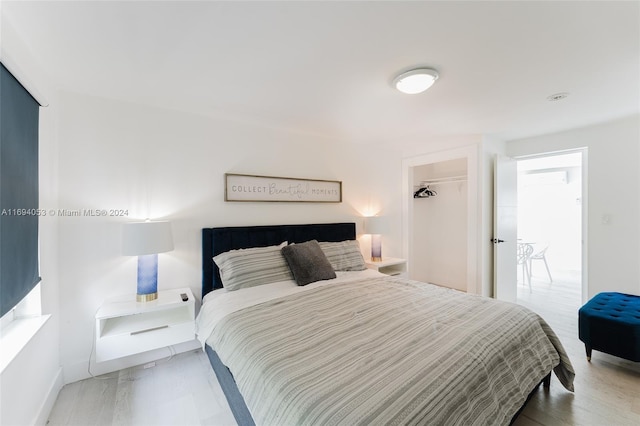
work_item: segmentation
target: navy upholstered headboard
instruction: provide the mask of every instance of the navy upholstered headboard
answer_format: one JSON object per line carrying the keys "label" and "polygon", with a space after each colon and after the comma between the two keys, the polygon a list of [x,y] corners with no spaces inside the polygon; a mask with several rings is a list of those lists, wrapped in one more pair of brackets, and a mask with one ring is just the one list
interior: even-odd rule
{"label": "navy upholstered headboard", "polygon": [[300,243],[314,239],[321,241],[337,242],[356,238],[356,228],[355,223],[327,223],[325,224],[281,225],[207,228],[202,229],[202,246],[203,272],[202,297],[212,290],[223,287],[220,277],[218,268],[212,260],[215,255],[231,250],[236,249],[276,245],[286,241],[290,243]]}

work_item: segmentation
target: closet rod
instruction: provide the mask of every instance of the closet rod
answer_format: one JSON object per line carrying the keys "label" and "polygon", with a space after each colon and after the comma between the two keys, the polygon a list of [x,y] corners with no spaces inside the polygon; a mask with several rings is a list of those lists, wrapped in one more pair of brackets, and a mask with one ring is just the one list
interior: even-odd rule
{"label": "closet rod", "polygon": [[439,178],[438,178],[422,181],[419,183],[422,185],[436,184],[443,183],[464,182],[467,181],[467,177],[465,176],[451,176],[453,177]]}

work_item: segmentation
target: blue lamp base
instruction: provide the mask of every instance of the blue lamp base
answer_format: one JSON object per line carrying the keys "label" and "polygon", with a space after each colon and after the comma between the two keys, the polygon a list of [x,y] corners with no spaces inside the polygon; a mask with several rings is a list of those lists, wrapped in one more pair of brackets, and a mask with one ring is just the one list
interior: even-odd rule
{"label": "blue lamp base", "polygon": [[151,254],[149,255],[144,255],[138,256],[137,283],[137,294],[136,298],[137,302],[145,302],[157,299],[157,286],[158,264],[158,254]]}

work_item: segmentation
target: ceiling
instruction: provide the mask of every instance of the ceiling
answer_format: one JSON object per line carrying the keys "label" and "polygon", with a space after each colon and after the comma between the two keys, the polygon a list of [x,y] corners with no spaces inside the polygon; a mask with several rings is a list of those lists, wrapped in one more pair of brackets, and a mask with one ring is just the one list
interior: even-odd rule
{"label": "ceiling", "polygon": [[[457,135],[485,135],[510,140],[598,123],[640,112],[640,3],[604,1],[470,2],[443,1],[332,2],[169,2],[135,1],[117,2],[23,2],[2,1],[3,22],[9,22],[61,89],[109,98],[209,115],[214,117],[288,129],[356,143],[414,143],[434,137]],[[398,73],[421,65],[436,68],[441,77],[431,89],[419,95],[405,95],[392,88],[391,81]],[[559,92],[571,93],[566,99],[550,103],[546,97]]]}

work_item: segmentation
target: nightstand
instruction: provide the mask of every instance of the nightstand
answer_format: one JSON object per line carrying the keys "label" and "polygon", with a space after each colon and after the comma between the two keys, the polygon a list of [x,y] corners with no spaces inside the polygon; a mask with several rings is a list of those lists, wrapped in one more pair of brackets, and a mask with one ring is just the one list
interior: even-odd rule
{"label": "nightstand", "polygon": [[[107,299],[100,307],[95,316],[96,338],[96,362],[101,362],[113,359],[173,345],[195,339],[195,299],[189,287],[162,291],[158,291],[158,299],[147,302],[136,302],[136,294],[125,295]],[[182,292],[189,298],[184,302],[181,297]]]}
{"label": "nightstand", "polygon": [[388,275],[395,276],[400,276],[407,277],[407,262],[405,259],[397,258],[382,258],[384,260],[376,262],[369,260],[365,261],[367,268],[376,270],[381,273]]}

